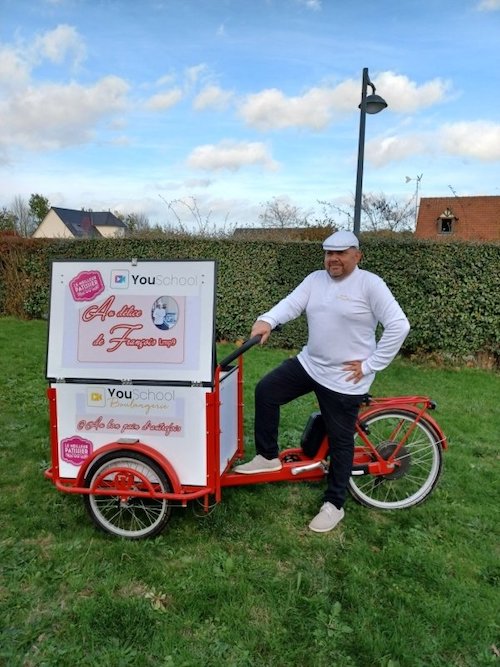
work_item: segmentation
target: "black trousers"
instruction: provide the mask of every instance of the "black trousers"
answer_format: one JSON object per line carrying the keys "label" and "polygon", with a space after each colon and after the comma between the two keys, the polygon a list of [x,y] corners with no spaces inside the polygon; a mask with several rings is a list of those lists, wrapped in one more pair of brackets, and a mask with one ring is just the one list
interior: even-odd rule
{"label": "black trousers", "polygon": [[350,395],[338,393],[319,384],[310,377],[295,356],[285,361],[259,381],[255,390],[255,422],[254,427],[256,452],[269,459],[276,458],[279,452],[278,441],[278,434],[280,415],[280,406],[313,391],[316,395],[325,424],[330,444],[330,463],[324,502],[330,502],[340,509],[344,504],[353,461],[355,424],[359,408],[364,395]]}

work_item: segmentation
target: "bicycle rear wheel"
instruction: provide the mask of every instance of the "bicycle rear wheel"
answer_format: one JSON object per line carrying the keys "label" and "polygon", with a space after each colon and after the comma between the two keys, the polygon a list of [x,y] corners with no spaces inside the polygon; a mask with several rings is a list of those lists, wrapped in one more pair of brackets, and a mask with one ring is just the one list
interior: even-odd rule
{"label": "bicycle rear wheel", "polygon": [[[373,446],[384,459],[389,458],[403,439],[404,443],[395,460],[396,469],[388,475],[375,475],[367,474],[350,477],[349,490],[354,499],[365,506],[381,509],[400,509],[414,506],[424,501],[435,488],[442,470],[442,448],[435,430],[424,418],[415,424],[415,415],[410,411],[402,409],[385,409],[375,413],[363,420],[369,431],[368,437]],[[355,447],[376,460],[375,455],[366,446],[357,434],[355,440]]]}

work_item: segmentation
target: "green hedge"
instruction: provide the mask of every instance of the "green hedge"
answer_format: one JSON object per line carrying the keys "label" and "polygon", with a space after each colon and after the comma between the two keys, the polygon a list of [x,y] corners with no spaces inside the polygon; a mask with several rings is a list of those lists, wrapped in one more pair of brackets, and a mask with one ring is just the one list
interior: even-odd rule
{"label": "green hedge", "polygon": [[[31,318],[46,317],[48,307],[50,260],[125,259],[216,259],[218,263],[217,306],[217,335],[219,339],[234,340],[247,337],[254,319],[288,293],[308,272],[322,267],[323,253],[319,242],[246,241],[188,238],[70,240],[44,240],[5,238],[0,240],[0,314]],[[410,319],[412,329],[402,349],[407,353],[430,353],[461,358],[483,354],[498,358],[500,345],[500,244],[443,243],[371,236],[362,240],[364,256],[361,267],[383,276]],[[277,345],[298,349],[305,341],[306,329],[304,318],[300,318],[271,339]]]}

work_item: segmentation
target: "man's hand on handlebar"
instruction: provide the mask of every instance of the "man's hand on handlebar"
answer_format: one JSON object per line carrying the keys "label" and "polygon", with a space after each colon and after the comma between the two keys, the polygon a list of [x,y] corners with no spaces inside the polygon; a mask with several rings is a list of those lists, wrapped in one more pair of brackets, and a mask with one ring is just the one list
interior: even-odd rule
{"label": "man's hand on handlebar", "polygon": [[250,336],[252,338],[257,335],[261,335],[261,339],[260,343],[261,345],[265,343],[271,334],[272,328],[270,324],[262,320],[258,320],[253,324]]}

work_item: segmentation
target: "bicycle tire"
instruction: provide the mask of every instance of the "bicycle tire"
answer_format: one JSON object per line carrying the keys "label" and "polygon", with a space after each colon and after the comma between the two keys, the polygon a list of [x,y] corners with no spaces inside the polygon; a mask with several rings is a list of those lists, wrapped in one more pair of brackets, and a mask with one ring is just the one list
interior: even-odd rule
{"label": "bicycle tire", "polygon": [[[131,539],[140,539],[152,537],[159,534],[164,528],[170,518],[172,505],[167,499],[132,497],[123,500],[118,496],[104,495],[97,493],[83,496],[85,508],[94,524],[100,529],[115,536]],[[167,476],[159,465],[141,453],[124,450],[118,450],[104,455],[92,465],[85,478],[85,486],[90,489],[99,478],[103,489],[114,485],[114,472],[106,478],[106,471],[115,468],[121,468],[129,477],[127,482],[131,489],[144,490],[145,485],[141,476],[145,477],[159,493],[167,493],[171,491],[171,486]]]}
{"label": "bicycle tire", "polygon": [[[399,464],[395,471],[387,475],[375,475],[367,474],[350,477],[349,490],[353,498],[362,505],[378,509],[403,509],[420,504],[431,494],[439,480],[443,467],[442,447],[434,427],[422,417],[416,424],[415,428],[410,434],[396,460]],[[397,445],[390,437],[398,427],[398,432],[406,434],[410,426],[415,423],[415,415],[411,410],[386,408],[376,412],[363,419],[369,433],[368,437],[371,443],[384,458],[389,456]],[[371,452],[356,433],[355,440],[355,447],[363,449],[365,454]]]}

